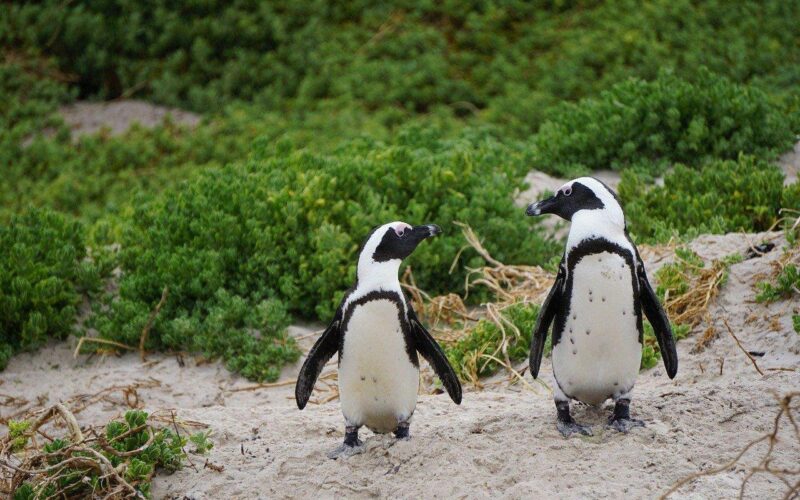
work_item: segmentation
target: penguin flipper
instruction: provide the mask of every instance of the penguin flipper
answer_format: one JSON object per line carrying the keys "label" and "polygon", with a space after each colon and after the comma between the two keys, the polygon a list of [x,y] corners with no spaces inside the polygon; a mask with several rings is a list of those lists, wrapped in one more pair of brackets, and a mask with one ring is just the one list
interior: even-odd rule
{"label": "penguin flipper", "polygon": [[559,266],[559,270],[554,283],[547,297],[541,307],[531,338],[531,349],[529,359],[529,367],[532,377],[536,379],[538,375],[549,328],[560,306],[565,278],[565,270],[563,258]]}
{"label": "penguin flipper", "polygon": [[442,382],[452,400],[457,404],[460,404],[462,399],[462,388],[457,376],[449,362],[444,352],[436,341],[420,322],[410,304],[408,304],[408,316],[414,340],[416,350],[426,359]]}
{"label": "penguin flipper", "polygon": [[342,316],[340,307],[331,323],[322,334],[311,349],[298,375],[295,390],[295,397],[298,408],[302,410],[306,405],[316,382],[325,365],[328,361],[339,349],[341,336],[340,325]]}
{"label": "penguin flipper", "polygon": [[668,318],[648,280],[642,263],[637,251],[638,266],[637,271],[639,286],[640,302],[645,315],[653,328],[667,373],[670,379],[674,378],[677,372],[678,366],[678,360],[674,336]]}

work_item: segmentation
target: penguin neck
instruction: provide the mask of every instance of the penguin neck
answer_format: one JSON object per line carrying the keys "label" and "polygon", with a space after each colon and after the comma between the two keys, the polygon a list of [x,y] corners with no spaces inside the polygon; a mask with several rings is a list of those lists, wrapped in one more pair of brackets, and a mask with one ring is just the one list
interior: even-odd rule
{"label": "penguin neck", "polygon": [[357,290],[361,291],[384,290],[394,290],[400,288],[399,281],[399,271],[401,259],[393,259],[382,262],[376,262],[370,257],[360,259],[358,264],[357,273]]}
{"label": "penguin neck", "polygon": [[575,213],[572,218],[567,243],[567,248],[570,249],[575,247],[585,240],[597,238],[602,238],[625,247],[629,247],[629,242],[625,230],[625,222],[621,210],[617,213],[604,208],[603,210],[582,210]]}

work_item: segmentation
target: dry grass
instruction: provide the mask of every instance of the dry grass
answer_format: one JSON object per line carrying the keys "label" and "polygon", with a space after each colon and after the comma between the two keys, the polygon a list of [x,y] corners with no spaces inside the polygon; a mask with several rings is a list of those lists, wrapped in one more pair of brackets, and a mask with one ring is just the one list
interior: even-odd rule
{"label": "dry grass", "polygon": [[686,293],[671,297],[667,294],[664,300],[664,308],[672,322],[679,324],[688,324],[693,328],[702,321],[712,300],[716,297],[725,279],[729,265],[720,259],[712,263],[710,267],[691,266],[691,271],[684,271],[685,278],[690,284]]}
{"label": "dry grass", "polygon": [[[454,294],[432,297],[417,287],[410,267],[406,269],[401,282],[409,294],[414,308],[427,323],[432,334],[442,345],[450,346],[467,337],[482,319],[494,323],[502,336],[496,344],[488,343],[468,353],[459,369],[466,381],[478,389],[485,387],[478,374],[484,370],[489,363],[497,363],[507,372],[505,382],[513,384],[520,383],[527,389],[536,390],[523,376],[527,367],[516,369],[508,353],[508,348],[511,343],[521,340],[522,333],[509,319],[505,311],[510,307],[520,303],[541,303],[554,282],[554,275],[537,266],[518,266],[506,265],[492,257],[483,245],[474,230],[466,224],[456,223],[462,230],[466,243],[454,260],[451,270],[457,265],[461,252],[469,248],[474,249],[486,262],[485,266],[478,268],[467,268],[464,297]],[[470,310],[463,301],[475,287],[485,287],[492,294],[492,301]],[[430,375],[426,381],[431,387],[433,380]]]}
{"label": "dry grass", "polygon": [[[142,407],[137,392],[138,388],[159,386],[159,382],[152,379],[123,386],[111,386],[92,394],[79,394],[65,401],[44,408],[40,405],[29,408],[18,415],[20,420],[32,422],[20,437],[24,439],[24,449],[18,449],[11,431],[0,439],[0,492],[7,494],[9,498],[25,482],[32,484],[36,495],[50,488],[55,488],[56,493],[49,498],[71,498],[75,496],[74,488],[84,483],[75,483],[74,478],[76,471],[84,471],[87,481],[89,475],[96,476],[100,489],[93,492],[92,497],[111,499],[140,498],[140,492],[125,477],[130,463],[127,459],[139,455],[154,442],[157,430],[148,424],[133,428],[110,440],[106,436],[103,426],[80,426],[75,415],[92,405],[102,402],[123,406],[131,409]],[[188,434],[192,429],[209,427],[202,422],[178,420],[173,411],[159,411],[148,417],[151,422],[159,422],[181,436],[181,429]],[[149,436],[148,441],[135,450],[120,451],[111,446],[113,442],[143,431]],[[65,429],[68,445],[50,454],[44,451],[44,442],[52,442],[56,439],[52,435],[59,429]],[[114,466],[108,457],[113,456],[122,459],[119,465]],[[112,399],[112,395],[119,392],[123,395],[121,400]],[[149,483],[153,472],[147,479]]]}
{"label": "dry grass", "polygon": [[[465,224],[457,222],[455,224],[462,228],[462,233],[467,243],[464,249],[471,247],[485,260],[488,265],[480,268],[467,268],[467,274],[465,284],[465,296],[468,296],[470,289],[477,286],[484,286],[490,290],[499,304],[508,304],[522,301],[539,302],[543,299],[542,295],[547,293],[552,286],[554,279],[553,275],[538,266],[516,266],[503,264],[492,257],[482,244],[472,228]],[[458,255],[451,268],[456,265]]]}

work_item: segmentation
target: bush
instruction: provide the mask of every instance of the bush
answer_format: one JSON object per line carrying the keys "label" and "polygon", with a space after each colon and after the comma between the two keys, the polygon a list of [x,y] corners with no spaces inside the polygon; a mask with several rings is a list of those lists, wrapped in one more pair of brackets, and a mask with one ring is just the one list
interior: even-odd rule
{"label": "bush", "polygon": [[[49,466],[44,474],[23,474],[21,478],[25,481],[13,492],[15,500],[31,500],[43,498],[70,497],[91,497],[104,494],[116,498],[123,494],[144,498],[151,498],[151,480],[158,469],[173,472],[181,468],[186,460],[186,455],[183,449],[187,441],[168,428],[154,429],[149,425],[147,412],[131,409],[125,413],[123,419],[110,421],[104,428],[94,428],[96,438],[83,442],[74,442],[74,436],[67,438],[54,438],[39,447],[25,449],[24,465],[44,463]],[[123,478],[135,491],[125,491],[118,477]],[[205,451],[213,447],[204,435],[203,443]],[[116,469],[116,473],[109,473],[103,464],[110,464]],[[30,422],[9,422],[19,428],[23,423],[30,427]],[[26,446],[24,442],[18,452]]]}
{"label": "bush", "polygon": [[[502,353],[498,352],[504,339],[508,340],[506,351],[511,362],[520,361],[529,357],[531,337],[540,309],[540,305],[517,303],[502,310],[502,316],[519,330],[519,336],[505,323],[505,337],[495,321],[486,318],[479,320],[468,333],[453,344],[446,346],[445,351],[450,362],[460,379],[474,382],[479,378],[493,374],[502,364],[487,356],[491,356],[504,361]],[[547,356],[551,348],[551,337],[548,336],[544,355]]]}
{"label": "bush", "polygon": [[769,158],[793,144],[792,122],[771,105],[765,93],[756,89],[740,85],[701,69],[690,83],[668,72],[661,72],[655,81],[629,80],[615,85],[597,98],[588,98],[574,104],[566,102],[552,112],[551,119],[544,123],[534,139],[537,150],[535,166],[542,170],[564,175],[606,168],[618,170],[630,165],[663,167],[674,162],[695,166],[710,158],[735,159],[742,152]]}
{"label": "bush", "polygon": [[680,164],[664,176],[664,186],[647,187],[644,176],[634,171],[624,171],[618,191],[623,202],[629,229],[635,235],[646,240],[664,240],[675,234],[688,235],[703,233],[717,234],[734,231],[764,231],[772,226],[779,214],[783,189],[783,175],[780,169],[771,163],[748,156],[741,156],[736,160],[715,160],[696,170]]}
{"label": "bush", "polygon": [[46,210],[31,209],[20,215],[12,216],[9,225],[0,225],[0,370],[4,368],[13,353],[38,347],[51,337],[63,339],[72,331],[82,293],[99,288],[102,270],[88,259],[81,225],[65,216]]}
{"label": "bush", "polygon": [[800,83],[798,38],[800,9],[796,3],[774,0],[741,2],[673,0],[598,2],[594,1],[470,2],[468,8],[457,2],[353,2],[345,4],[304,0],[293,2],[212,1],[178,7],[166,1],[100,3],[83,0],[64,4],[52,0],[36,3],[0,3],[0,44],[17,50],[32,49],[52,57],[80,90],[81,96],[106,98],[134,94],[201,112],[218,111],[234,101],[248,101],[274,109],[294,103],[304,110],[324,100],[350,99],[373,110],[388,107],[412,113],[429,112],[436,105],[450,106],[456,114],[487,111],[487,117],[527,136],[539,126],[541,108],[564,99],[572,100],[592,95],[630,77],[653,80],[660,68],[671,67],[682,77],[691,76],[702,65],[739,83],[754,82],[778,94],[791,91]]}
{"label": "bush", "polygon": [[[302,317],[328,321],[344,292],[354,281],[357,248],[373,226],[400,219],[415,223],[441,223],[446,234],[421,245],[409,260],[420,286],[436,292],[463,286],[463,270],[449,275],[448,269],[464,243],[452,221],[468,222],[485,238],[493,256],[515,262],[543,262],[555,249],[520,222],[521,211],[512,204],[512,193],[520,184],[509,178],[517,160],[494,140],[442,140],[434,133],[411,127],[399,134],[392,146],[358,140],[327,156],[294,150],[284,141],[274,151],[262,141],[249,162],[204,171],[190,182],[138,204],[123,235],[120,259],[123,272],[117,301],[111,302],[108,317],[102,313],[95,322],[102,336],[135,345],[150,311],[158,301],[164,287],[169,287],[169,298],[152,326],[148,346],[157,349],[193,349],[227,357],[230,366],[254,378],[275,378],[280,363],[297,358],[296,348],[285,335],[286,315],[280,304]],[[477,267],[481,257],[465,251],[461,262]],[[255,341],[250,331],[261,330],[262,339]]]}
{"label": "bush", "polygon": [[797,265],[791,264],[787,264],[778,274],[774,279],[774,284],[768,281],[760,282],[758,286],[760,290],[755,299],[759,302],[773,302],[782,299],[788,299],[794,295],[800,294],[800,269]]}

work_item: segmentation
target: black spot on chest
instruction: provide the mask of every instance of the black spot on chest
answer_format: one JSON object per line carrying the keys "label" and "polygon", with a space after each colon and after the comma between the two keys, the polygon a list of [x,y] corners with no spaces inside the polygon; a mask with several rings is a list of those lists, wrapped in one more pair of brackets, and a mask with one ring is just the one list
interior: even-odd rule
{"label": "black spot on chest", "polygon": [[[567,278],[564,285],[563,296],[566,299],[561,301],[560,308],[557,312],[554,320],[552,341],[553,347],[559,343],[569,317],[574,321],[578,316],[587,311],[574,310],[572,298],[575,287],[574,278],[576,266],[586,257],[606,252],[620,256],[625,261],[620,265],[623,269],[627,268],[631,284],[633,309],[637,319],[637,325],[641,342],[642,328],[642,317],[641,308],[638,298],[640,294],[635,272],[635,256],[630,250],[604,238],[591,238],[583,241],[566,255]],[[589,288],[588,297],[589,302],[593,302],[594,298],[593,288]],[[591,330],[586,328],[585,334],[590,336]],[[627,274],[623,270],[622,278]],[[605,296],[600,299],[605,303]],[[591,283],[589,286],[598,286]]]}
{"label": "black spot on chest", "polygon": [[339,353],[339,364],[341,364],[343,353],[344,339],[354,312],[359,307],[373,301],[386,300],[391,302],[396,306],[398,318],[404,341],[405,350],[410,362],[416,367],[420,367],[416,349],[412,328],[406,316],[405,308],[406,298],[396,292],[379,290],[370,292],[350,303],[344,313],[341,330],[344,334],[340,336]]}

